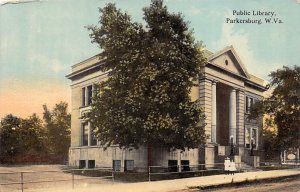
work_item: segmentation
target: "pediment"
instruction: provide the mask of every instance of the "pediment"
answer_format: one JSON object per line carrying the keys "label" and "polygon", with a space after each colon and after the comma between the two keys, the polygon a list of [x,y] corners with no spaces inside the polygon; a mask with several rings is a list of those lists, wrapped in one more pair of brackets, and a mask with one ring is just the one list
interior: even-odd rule
{"label": "pediment", "polygon": [[242,76],[246,78],[249,78],[248,72],[246,70],[242,62],[238,56],[236,52],[232,46],[228,47],[226,47],[226,48],[216,53],[211,55],[208,59],[209,63],[210,63],[213,65],[237,75]]}

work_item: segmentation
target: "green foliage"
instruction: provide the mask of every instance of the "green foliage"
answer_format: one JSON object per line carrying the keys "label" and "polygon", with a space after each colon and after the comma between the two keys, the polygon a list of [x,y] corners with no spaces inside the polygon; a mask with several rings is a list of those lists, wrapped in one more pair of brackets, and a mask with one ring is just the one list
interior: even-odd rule
{"label": "green foliage", "polygon": [[43,130],[42,121],[34,114],[28,118],[24,119],[9,114],[1,120],[1,133],[0,131],[1,142],[0,153],[3,155],[7,155],[12,156],[24,154],[29,155],[46,153],[47,150],[45,142],[46,134],[44,128]]}
{"label": "green foliage", "polygon": [[34,114],[28,118],[22,119],[22,131],[21,133],[22,137],[21,139],[23,143],[24,147],[25,150],[23,152],[27,154],[44,154],[48,152],[48,150],[46,140],[47,137],[45,128],[43,126],[42,120],[35,114]]}
{"label": "green foliage", "polygon": [[21,119],[11,114],[9,114],[1,120],[1,130],[0,135],[1,139],[0,148],[1,155],[10,155],[10,156],[22,153],[23,149],[21,137],[19,133],[21,123]]}
{"label": "green foliage", "polygon": [[266,160],[270,160],[275,158],[275,159],[279,157],[280,153],[280,149],[278,148],[277,141],[276,133],[273,131],[267,128],[266,128],[264,129],[263,130],[263,134],[262,132],[263,140],[264,144],[263,142],[264,155]]}
{"label": "green foliage", "polygon": [[0,157],[15,157],[23,155],[43,156],[49,153],[56,155],[61,155],[68,156],[68,149],[70,145],[70,115],[67,111],[67,103],[62,102],[57,104],[52,111],[48,110],[46,105],[44,105],[44,115],[45,125],[43,122],[35,113],[27,118],[21,118],[10,114],[1,119],[0,130]]}
{"label": "green foliage", "polygon": [[118,144],[122,147],[133,147],[137,148],[141,145],[161,145],[171,148],[184,149],[185,147],[193,148],[204,142],[204,116],[197,101],[192,102],[189,95],[192,87],[200,74],[200,69],[206,61],[201,51],[201,43],[196,43],[188,27],[188,23],[184,21],[181,14],[170,13],[160,0],[153,0],[150,6],[143,9],[147,26],[132,21],[129,15],[116,8],[114,4],[109,4],[105,7],[100,9],[100,27],[90,26],[92,42],[97,43],[103,51],[99,56],[106,60],[101,66],[101,70],[108,73],[106,81],[100,83],[93,99],[92,110],[85,116],[97,129],[97,135],[102,145],[109,146],[113,144]]}
{"label": "green foliage", "polygon": [[43,106],[44,110],[43,116],[45,123],[45,128],[47,132],[48,144],[49,150],[51,154],[63,155],[67,156],[68,154],[68,150],[70,146],[70,131],[71,117],[67,110],[68,106],[68,104],[64,102],[60,102],[59,104],[56,104],[52,111],[49,110],[46,105]]}
{"label": "green foliage", "polygon": [[251,111],[251,118],[255,118],[260,114],[265,113],[271,117],[268,118],[267,127],[274,125],[277,127],[276,139],[273,147],[281,150],[300,146],[300,102],[300,66],[294,66],[293,68],[285,67],[276,71],[272,72],[269,76],[271,77],[271,81],[270,86],[274,89],[272,96],[258,103]]}

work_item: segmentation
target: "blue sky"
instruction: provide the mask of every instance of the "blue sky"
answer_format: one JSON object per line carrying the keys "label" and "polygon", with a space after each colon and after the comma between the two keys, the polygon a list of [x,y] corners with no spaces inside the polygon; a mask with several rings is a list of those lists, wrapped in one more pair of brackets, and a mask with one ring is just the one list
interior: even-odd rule
{"label": "blue sky", "polygon": [[[36,112],[40,115],[44,102],[50,106],[62,100],[70,103],[70,81],[65,78],[66,74],[70,73],[71,66],[99,52],[97,45],[91,43],[88,32],[84,26],[97,24],[99,16],[98,7],[102,7],[109,2],[115,2],[117,7],[130,13],[134,20],[142,23],[142,8],[150,4],[150,0],[120,0],[116,1],[102,0],[41,0],[41,2],[18,4],[6,4],[0,6],[0,118],[9,113],[26,116]],[[165,0],[165,3],[171,12],[180,12],[185,16],[185,20],[190,22],[190,27],[193,31],[196,39],[203,42],[210,51],[217,51],[229,45],[233,45],[249,72],[268,81],[268,73],[285,65],[290,66],[299,65],[300,61],[299,47],[300,43],[300,4],[295,0],[254,0],[250,1],[242,0]],[[232,16],[232,10],[243,11],[271,11],[276,13],[275,17],[280,19],[284,22],[280,24],[232,24],[226,23],[226,18],[238,18],[265,19],[261,16]]]}

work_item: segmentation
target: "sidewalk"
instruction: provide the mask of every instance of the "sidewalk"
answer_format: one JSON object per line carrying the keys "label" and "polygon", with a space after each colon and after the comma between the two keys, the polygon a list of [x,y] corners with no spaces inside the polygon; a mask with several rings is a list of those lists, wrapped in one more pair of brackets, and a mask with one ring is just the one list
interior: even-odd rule
{"label": "sidewalk", "polygon": [[[42,190],[40,191],[59,192],[130,192],[134,191],[143,192],[170,192],[182,190],[192,187],[207,186],[226,184],[234,182],[242,182],[246,180],[250,181],[253,180],[257,180],[274,178],[283,177],[287,176],[300,175],[300,168],[296,169],[279,170],[267,171],[250,172],[242,173],[237,173],[234,175],[219,175],[199,177],[188,178],[172,180],[156,181],[150,182],[128,183],[103,184],[95,186],[90,186],[85,188],[65,189],[52,189]],[[37,192],[37,190],[33,190],[32,191]],[[31,190],[25,190],[30,192]]]}

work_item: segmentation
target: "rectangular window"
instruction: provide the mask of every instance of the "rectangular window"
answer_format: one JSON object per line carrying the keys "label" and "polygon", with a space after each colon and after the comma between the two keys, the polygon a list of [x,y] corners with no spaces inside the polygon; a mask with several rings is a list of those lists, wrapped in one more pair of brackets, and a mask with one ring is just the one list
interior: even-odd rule
{"label": "rectangular window", "polygon": [[181,165],[183,173],[185,171],[190,171],[189,162],[189,160],[181,160]]}
{"label": "rectangular window", "polygon": [[250,141],[251,143],[250,139],[251,141],[250,136],[250,130],[251,129],[247,128],[245,130],[245,142],[246,148],[250,148]]}
{"label": "rectangular window", "polygon": [[88,168],[95,168],[95,160],[88,160]]}
{"label": "rectangular window", "polygon": [[253,147],[255,149],[256,149],[257,143],[257,129],[254,129],[253,127],[252,132],[252,139],[253,143],[252,141]]}
{"label": "rectangular window", "polygon": [[246,113],[250,113],[251,109],[251,107],[252,107],[254,103],[254,99],[252,98],[248,98],[250,97],[246,96]]}
{"label": "rectangular window", "polygon": [[125,160],[125,164],[124,171],[133,171],[134,169],[134,161],[132,160]]}
{"label": "rectangular window", "polygon": [[90,130],[91,128],[90,133],[91,134],[90,139],[91,139],[90,144],[93,146],[97,145],[97,138],[95,134],[95,128],[91,123]]}
{"label": "rectangular window", "polygon": [[88,131],[89,127],[87,122],[81,124],[82,130],[82,146],[88,146]]}
{"label": "rectangular window", "polygon": [[249,99],[246,95],[246,103],[245,101],[246,105],[245,112],[248,113],[249,103]]}
{"label": "rectangular window", "polygon": [[92,102],[93,88],[93,86],[91,85],[89,86],[87,86],[87,104],[85,105],[90,105]]}
{"label": "rectangular window", "polygon": [[178,170],[177,160],[168,160],[168,171],[171,172],[177,172]]}
{"label": "rectangular window", "polygon": [[79,169],[87,168],[86,167],[86,160],[79,160]]}
{"label": "rectangular window", "polygon": [[85,89],[87,88],[83,87],[82,89],[82,93],[81,96],[82,94],[81,98],[81,102],[82,106],[86,106],[85,99],[86,101],[85,94]]}
{"label": "rectangular window", "polygon": [[246,148],[251,149],[251,144],[253,144],[253,149],[256,149],[258,144],[258,129],[256,128],[246,128],[245,131],[245,144]]}
{"label": "rectangular window", "polygon": [[116,171],[121,171],[121,160],[113,160],[113,170]]}

